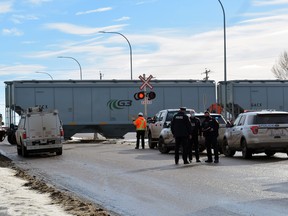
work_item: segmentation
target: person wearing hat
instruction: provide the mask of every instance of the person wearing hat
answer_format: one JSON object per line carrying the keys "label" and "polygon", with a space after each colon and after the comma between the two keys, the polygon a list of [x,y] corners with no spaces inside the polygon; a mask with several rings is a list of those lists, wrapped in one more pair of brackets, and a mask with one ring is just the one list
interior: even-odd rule
{"label": "person wearing hat", "polygon": [[135,121],[133,121],[134,126],[135,124],[136,130],[136,136],[137,140],[135,149],[139,149],[140,137],[141,139],[142,149],[146,148],[145,147],[145,143],[144,140],[145,134],[147,123],[144,117],[143,118],[143,113],[141,112],[139,112],[138,117]]}
{"label": "person wearing hat", "polygon": [[191,132],[191,136],[189,140],[188,147],[188,157],[191,164],[192,160],[192,147],[194,146],[196,161],[197,162],[201,162],[199,158],[199,142],[198,138],[199,134],[201,137],[202,132],[200,119],[195,116],[195,110],[192,109],[190,112],[190,120],[192,128]]}
{"label": "person wearing hat", "polygon": [[171,122],[171,131],[172,133],[175,138],[176,143],[175,150],[175,164],[177,165],[179,161],[179,151],[181,145],[182,147],[182,156],[184,164],[189,164],[188,160],[187,159],[187,149],[188,141],[191,131],[191,124],[189,120],[189,117],[185,114],[186,108],[184,107],[180,107],[179,112],[173,116],[173,118]]}
{"label": "person wearing hat", "polygon": [[208,159],[204,162],[208,163],[212,163],[213,162],[212,157],[212,149],[213,147],[214,157],[214,163],[218,163],[219,161],[218,145],[217,140],[219,127],[219,123],[215,119],[211,117],[210,113],[207,111],[204,112],[205,117],[204,121],[202,123],[202,129],[203,135],[205,138],[205,143],[207,154]]}

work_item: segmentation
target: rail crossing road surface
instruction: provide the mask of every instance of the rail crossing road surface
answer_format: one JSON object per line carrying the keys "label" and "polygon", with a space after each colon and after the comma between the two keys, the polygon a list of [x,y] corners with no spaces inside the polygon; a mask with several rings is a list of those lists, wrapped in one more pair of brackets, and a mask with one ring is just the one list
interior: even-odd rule
{"label": "rail crossing road surface", "polygon": [[[255,156],[249,160],[243,160],[238,152],[234,158],[220,157],[220,164],[194,163],[185,166],[181,160],[179,165],[174,164],[173,153],[165,155],[151,149],[140,150],[134,150],[135,144],[117,140],[117,142],[109,141],[104,143],[64,144],[63,156],[45,155],[37,155],[27,158],[17,157],[16,148],[4,142],[0,143],[0,152],[14,160],[17,165],[28,170],[32,173],[61,188],[67,189],[94,202],[102,205],[112,211],[121,215],[158,216],[186,216],[191,215],[200,216],[215,215],[242,216],[246,215],[267,216],[287,216],[288,210],[288,162],[287,155],[278,153],[273,158],[268,158],[264,155]],[[206,154],[201,154],[201,161],[206,160]]]}

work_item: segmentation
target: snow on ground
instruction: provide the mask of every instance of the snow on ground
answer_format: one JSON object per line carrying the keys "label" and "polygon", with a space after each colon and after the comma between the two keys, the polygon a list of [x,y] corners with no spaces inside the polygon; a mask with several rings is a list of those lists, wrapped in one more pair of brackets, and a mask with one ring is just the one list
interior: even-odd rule
{"label": "snow on ground", "polygon": [[41,194],[37,191],[31,190],[27,187],[22,187],[28,181],[15,177],[16,171],[9,168],[0,167],[0,177],[1,181],[0,188],[0,215],[10,216],[25,216],[25,215],[29,216],[33,215],[44,216],[66,216],[70,215],[65,212],[60,206],[56,205],[51,205],[52,201],[48,194]]}

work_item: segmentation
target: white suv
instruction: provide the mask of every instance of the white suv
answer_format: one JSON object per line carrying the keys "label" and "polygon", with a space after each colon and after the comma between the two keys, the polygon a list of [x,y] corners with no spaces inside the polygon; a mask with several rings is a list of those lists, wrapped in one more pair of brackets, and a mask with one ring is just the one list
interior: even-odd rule
{"label": "white suv", "polygon": [[265,111],[252,112],[248,112],[240,114],[232,125],[226,128],[222,144],[222,148],[224,155],[232,157],[236,151],[242,151],[243,158],[251,158],[253,153],[260,153],[264,152],[268,156],[273,156],[277,152],[283,152],[288,154],[288,112],[278,111]]}

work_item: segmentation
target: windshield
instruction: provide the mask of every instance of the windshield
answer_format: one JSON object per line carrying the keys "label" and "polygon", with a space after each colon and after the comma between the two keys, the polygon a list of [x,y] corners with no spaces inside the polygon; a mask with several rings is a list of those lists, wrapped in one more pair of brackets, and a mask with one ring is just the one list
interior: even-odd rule
{"label": "windshield", "polygon": [[[224,119],[221,115],[212,115],[210,116],[217,120],[219,124],[226,124],[225,120]],[[205,117],[206,116],[196,116],[200,119],[201,125],[203,121],[204,121]]]}
{"label": "windshield", "polygon": [[248,123],[253,124],[288,124],[288,114],[259,114],[255,116],[254,116],[250,122]]}
{"label": "windshield", "polygon": [[[169,111],[167,115],[166,121],[172,121],[174,115],[178,113],[180,111],[175,110],[177,111]],[[186,113],[186,115],[190,113],[189,111],[184,112]]]}

